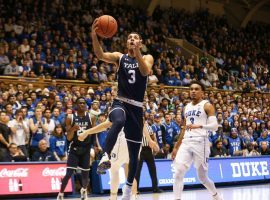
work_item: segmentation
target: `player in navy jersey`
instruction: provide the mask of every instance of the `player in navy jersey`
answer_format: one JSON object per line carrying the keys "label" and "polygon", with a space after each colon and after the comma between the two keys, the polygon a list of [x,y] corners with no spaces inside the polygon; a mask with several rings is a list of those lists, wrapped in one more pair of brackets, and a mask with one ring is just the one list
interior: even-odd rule
{"label": "player in navy jersey", "polygon": [[126,185],[124,189],[122,199],[130,199],[131,193],[131,188],[135,174],[138,160],[138,155],[142,139],[143,121],[143,101],[147,83],[147,77],[149,74],[153,65],[153,57],[150,55],[142,55],[140,50],[142,46],[142,40],[140,34],[132,32],[128,35],[127,44],[128,54],[123,54],[119,52],[104,52],[97,38],[96,31],[98,28],[98,19],[96,19],[92,26],[92,42],[95,54],[99,60],[102,60],[106,62],[115,64],[118,69],[117,75],[118,81],[118,96],[114,100],[111,110],[109,114],[109,118],[113,125],[109,132],[105,142],[104,152],[105,152],[98,166],[98,173],[103,173],[106,169],[110,168],[110,164],[109,157],[117,138],[119,131],[124,127],[125,136],[127,140],[130,160],[129,165],[129,171]]}
{"label": "player in navy jersey", "polygon": [[58,200],[62,200],[64,191],[69,179],[70,179],[75,170],[78,168],[82,171],[82,183],[81,196],[81,200],[87,200],[87,187],[89,182],[88,177],[89,177],[90,163],[90,149],[93,144],[95,139],[95,135],[87,136],[84,141],[78,141],[78,137],[83,131],[95,126],[96,121],[95,117],[90,117],[90,115],[87,111],[86,104],[86,100],[80,96],[76,101],[77,107],[77,112],[68,116],[66,120],[67,140],[70,142],[69,151],[67,162],[67,169],[65,177],[63,178],[61,188],[57,198]]}

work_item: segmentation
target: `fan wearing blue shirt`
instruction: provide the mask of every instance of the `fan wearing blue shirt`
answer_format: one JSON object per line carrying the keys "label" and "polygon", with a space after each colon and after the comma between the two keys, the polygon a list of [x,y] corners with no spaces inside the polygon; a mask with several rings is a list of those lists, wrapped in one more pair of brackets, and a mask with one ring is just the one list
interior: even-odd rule
{"label": "fan wearing blue shirt", "polygon": [[258,148],[261,148],[261,144],[262,142],[266,142],[267,144],[268,149],[270,146],[270,137],[268,135],[268,130],[266,129],[262,132],[261,137],[258,138],[256,142],[258,143],[256,144],[260,147]]}
{"label": "fan wearing blue shirt", "polygon": [[163,127],[165,131],[165,136],[166,142],[170,147],[170,152],[172,151],[173,145],[174,140],[175,136],[179,134],[179,130],[175,123],[171,121],[171,115],[168,113],[166,113],[165,116],[165,123],[162,124]]}
{"label": "fan wearing blue shirt", "polygon": [[50,144],[50,150],[53,154],[55,157],[57,161],[63,161],[67,160],[67,140],[65,135],[64,134],[62,126],[59,123],[55,128],[53,134],[50,138],[49,140]]}

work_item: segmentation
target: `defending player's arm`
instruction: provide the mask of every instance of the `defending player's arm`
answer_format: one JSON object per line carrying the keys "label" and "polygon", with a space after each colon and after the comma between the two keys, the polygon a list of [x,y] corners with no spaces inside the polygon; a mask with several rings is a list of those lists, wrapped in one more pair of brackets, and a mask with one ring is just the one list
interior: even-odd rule
{"label": "defending player's arm", "polygon": [[118,62],[122,54],[119,52],[114,52],[112,53],[108,52],[104,52],[99,42],[98,38],[96,34],[96,30],[98,29],[98,19],[96,19],[92,25],[92,32],[91,34],[92,38],[92,42],[95,54],[98,58],[99,59],[104,61],[110,63],[116,64],[118,67]]}
{"label": "defending player's arm", "polygon": [[203,125],[194,124],[190,124],[186,126],[186,129],[190,129],[188,130],[200,128],[208,131],[216,131],[218,130],[218,126],[217,119],[215,115],[215,110],[213,105],[209,103],[206,103],[204,106],[205,112],[206,112],[208,117],[207,122],[208,120],[207,124]]}
{"label": "defending player's arm", "polygon": [[[177,152],[181,144],[185,134],[186,126],[184,126],[181,130],[179,137],[176,143],[175,143],[171,156],[173,161],[175,159]],[[186,122],[184,119],[184,124],[186,124]]]}
{"label": "defending player's arm", "polygon": [[141,40],[135,42],[133,51],[137,61],[138,61],[139,67],[139,69],[142,75],[145,76],[149,75],[150,72],[152,68],[154,61],[152,55],[148,54],[143,56],[141,53],[140,48],[142,47]]}
{"label": "defending player's arm", "polygon": [[71,115],[68,115],[66,121],[67,138],[68,141],[71,141],[73,139],[74,135],[75,132],[80,129],[79,125],[76,124],[72,126],[72,124]]}
{"label": "defending player's arm", "polygon": [[84,132],[79,135],[78,139],[81,141],[82,141],[89,135],[96,134],[106,130],[112,126],[112,122],[109,121],[109,119],[105,120],[107,121],[101,123],[96,126],[84,131]]}

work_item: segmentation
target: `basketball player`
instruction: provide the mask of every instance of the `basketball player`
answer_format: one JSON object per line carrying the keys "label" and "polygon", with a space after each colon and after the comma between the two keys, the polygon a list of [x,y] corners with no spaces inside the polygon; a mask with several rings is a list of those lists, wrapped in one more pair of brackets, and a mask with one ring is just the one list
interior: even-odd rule
{"label": "basketball player", "polygon": [[[116,143],[111,153],[111,166],[110,173],[111,171],[110,186],[110,200],[116,200],[117,198],[117,194],[119,186],[119,171],[122,165],[127,165],[129,162],[129,157],[127,149],[128,149],[127,144],[123,130],[122,129],[118,136]],[[102,132],[102,131],[106,130],[112,126],[112,123],[111,123],[108,118],[105,122],[103,122],[92,128],[83,132],[78,138],[81,142],[82,141],[89,135],[90,135]],[[144,136],[149,144],[150,148],[151,148],[155,151],[159,150],[158,144],[154,141],[151,139],[150,135],[149,130],[147,127],[147,121],[144,126],[143,133]],[[125,170],[126,174],[127,170]]]}
{"label": "basketball player", "polygon": [[172,159],[174,160],[175,174],[175,178],[173,187],[174,197],[175,200],[180,200],[182,192],[184,186],[183,181],[184,176],[190,167],[193,161],[197,171],[197,175],[200,181],[208,190],[211,194],[214,200],[222,200],[216,189],[213,181],[208,178],[208,162],[210,151],[210,146],[208,138],[208,131],[215,131],[218,129],[218,125],[217,120],[215,114],[215,110],[212,104],[210,104],[207,100],[203,100],[204,92],[205,90],[203,85],[199,82],[193,81],[190,86],[190,96],[192,101],[186,105],[184,109],[184,113],[185,119],[184,120],[185,128],[183,128],[180,136],[173,150],[172,155]]}
{"label": "basketball player", "polygon": [[68,115],[66,120],[67,138],[70,142],[69,151],[67,162],[67,169],[66,174],[63,178],[60,191],[57,198],[58,200],[62,200],[64,196],[64,191],[67,184],[72,175],[77,168],[81,170],[82,177],[81,200],[87,200],[87,188],[89,181],[90,159],[90,148],[94,141],[94,135],[85,137],[87,138],[83,141],[78,141],[78,137],[83,131],[95,126],[95,117],[90,117],[90,115],[87,111],[85,98],[79,97],[76,101],[77,106],[77,110],[74,114]]}
{"label": "basketball player", "polygon": [[97,171],[99,173],[104,173],[105,170],[110,168],[110,154],[116,142],[118,133],[124,126],[125,137],[126,137],[130,160],[129,163],[129,168],[127,181],[123,191],[122,200],[130,199],[131,193],[131,188],[135,175],[138,159],[138,155],[142,139],[143,121],[143,101],[147,83],[147,77],[150,72],[153,65],[153,57],[149,54],[143,56],[140,51],[142,44],[141,36],[137,33],[129,33],[127,40],[127,45],[128,53],[124,54],[117,52],[110,53],[108,52],[104,52],[98,40],[96,33],[98,26],[98,19],[96,19],[92,26],[92,32],[91,34],[94,51],[99,60],[102,60],[106,62],[115,64],[118,68],[117,72],[118,80],[118,95],[114,100],[109,116],[110,121],[112,122],[112,126],[105,141],[104,154],[99,164]]}

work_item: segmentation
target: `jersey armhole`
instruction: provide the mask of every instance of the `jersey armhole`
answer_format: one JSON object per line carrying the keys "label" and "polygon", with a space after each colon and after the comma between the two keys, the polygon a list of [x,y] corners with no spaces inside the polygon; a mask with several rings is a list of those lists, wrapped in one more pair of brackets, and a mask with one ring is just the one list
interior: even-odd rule
{"label": "jersey armhole", "polygon": [[118,66],[119,64],[117,72],[119,70],[120,66],[120,65],[122,58],[125,54],[122,54],[119,59]]}

